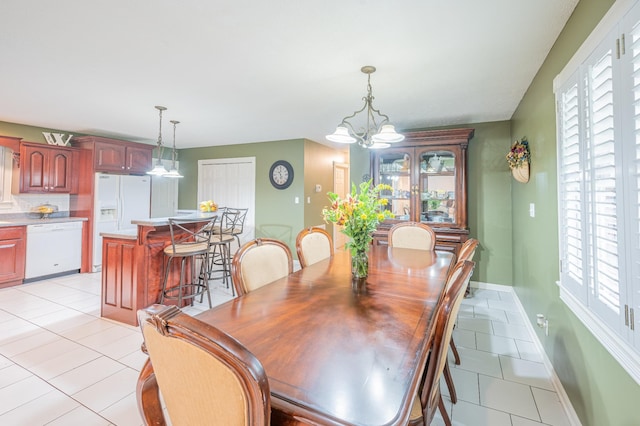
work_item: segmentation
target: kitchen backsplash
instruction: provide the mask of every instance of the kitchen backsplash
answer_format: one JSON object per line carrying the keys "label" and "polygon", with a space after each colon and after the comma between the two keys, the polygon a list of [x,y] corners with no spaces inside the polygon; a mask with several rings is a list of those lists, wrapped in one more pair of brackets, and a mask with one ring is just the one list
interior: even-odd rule
{"label": "kitchen backsplash", "polygon": [[18,195],[12,195],[12,203],[10,207],[5,209],[0,210],[1,214],[10,213],[28,213],[38,206],[44,204],[51,204],[57,206],[59,212],[69,212],[69,194],[20,194]]}

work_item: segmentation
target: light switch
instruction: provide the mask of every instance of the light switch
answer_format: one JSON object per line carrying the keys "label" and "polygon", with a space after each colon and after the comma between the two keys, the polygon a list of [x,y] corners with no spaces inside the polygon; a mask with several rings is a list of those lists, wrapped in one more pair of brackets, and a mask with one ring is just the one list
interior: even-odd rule
{"label": "light switch", "polygon": [[535,205],[534,203],[530,203],[529,210],[529,214],[531,218],[534,218],[535,216]]}
{"label": "light switch", "polygon": [[322,188],[320,184],[316,184],[315,187],[315,192],[319,193],[320,191],[321,193]]}
{"label": "light switch", "polygon": [[309,197],[307,197],[307,203],[310,204],[311,202],[311,198]]}
{"label": "light switch", "polygon": [[299,197],[296,196],[294,199],[294,203],[297,204],[299,204],[300,200]]}

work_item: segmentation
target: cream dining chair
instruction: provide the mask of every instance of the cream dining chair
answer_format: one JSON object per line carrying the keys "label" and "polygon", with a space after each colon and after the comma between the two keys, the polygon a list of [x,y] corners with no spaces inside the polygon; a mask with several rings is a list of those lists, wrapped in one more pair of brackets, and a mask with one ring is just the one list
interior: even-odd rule
{"label": "cream dining chair", "polygon": [[297,236],[296,241],[296,250],[300,264],[302,268],[333,256],[333,243],[331,237],[324,229],[316,227],[311,227],[302,230]]}
{"label": "cream dining chair", "polygon": [[[459,251],[457,262],[465,261],[466,260],[473,261],[476,249],[479,243],[478,239],[471,238],[464,242]],[[456,365],[460,365],[460,359],[458,350],[452,337],[450,344],[454,357],[454,361]],[[465,298],[470,294],[470,288],[468,284],[465,290]]]}
{"label": "cream dining chair", "polygon": [[435,233],[431,227],[425,224],[414,222],[401,222],[391,227],[388,234],[388,243],[390,247],[407,248],[411,249],[428,250],[433,251],[435,248],[436,237]]}
{"label": "cream dining chair", "polygon": [[[144,340],[143,349],[149,356],[140,373],[137,384],[136,393],[139,411],[146,425],[233,426],[269,425],[271,413],[268,378],[259,360],[240,343],[229,335],[184,313],[175,306],[154,305],[138,312]],[[164,402],[169,419],[165,418]],[[158,393],[162,392],[162,402]]]}
{"label": "cream dining chair", "polygon": [[464,261],[456,264],[453,272],[448,280],[445,292],[436,307],[435,317],[435,332],[421,386],[413,403],[409,425],[429,425],[433,418],[437,407],[441,413],[445,425],[451,426],[451,421],[446,411],[440,391],[440,379],[444,372],[448,371],[447,355],[454,324],[462,301],[464,297],[464,291],[473,272],[474,263],[470,261]]}
{"label": "cream dining chair", "polygon": [[234,257],[231,266],[232,280],[238,296],[241,296],[262,286],[292,273],[293,271],[293,264],[291,251],[286,244],[279,240],[267,238],[258,238],[247,243],[241,247]]}

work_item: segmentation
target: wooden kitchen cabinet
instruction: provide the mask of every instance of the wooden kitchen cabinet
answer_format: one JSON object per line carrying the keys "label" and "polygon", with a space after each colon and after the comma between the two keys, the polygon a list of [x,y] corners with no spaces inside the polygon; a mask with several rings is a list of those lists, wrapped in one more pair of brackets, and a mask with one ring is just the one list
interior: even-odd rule
{"label": "wooden kitchen cabinet", "polygon": [[72,142],[75,146],[93,151],[93,172],[107,172],[125,174],[144,174],[151,169],[153,145],[149,145],[99,137],[92,136],[74,138]]}
{"label": "wooden kitchen cabinet", "polygon": [[101,316],[130,324],[137,324],[136,311],[145,305],[138,304],[138,288],[137,283],[138,263],[136,259],[136,239],[131,240],[123,239],[115,239],[104,237],[103,242],[103,255]]}
{"label": "wooden kitchen cabinet", "polygon": [[433,228],[436,233],[436,248],[456,252],[464,241],[468,240],[467,209],[466,157],[468,143],[475,130],[466,128],[405,133],[405,140],[388,149],[372,151],[371,164],[374,184],[388,184],[393,188],[380,194],[388,200],[387,208],[394,213],[395,218],[386,220],[380,224],[374,235],[375,243],[386,244],[388,231],[395,224],[402,221],[409,221],[425,223]]}
{"label": "wooden kitchen cabinet", "polygon": [[22,142],[20,146],[20,155],[19,166],[14,169],[14,176],[12,180],[12,192],[17,193],[74,193],[78,188],[73,183],[72,173],[74,165],[74,148]]}
{"label": "wooden kitchen cabinet", "polygon": [[24,278],[25,270],[26,244],[26,226],[14,226],[10,227],[0,227],[0,288],[21,284]]}

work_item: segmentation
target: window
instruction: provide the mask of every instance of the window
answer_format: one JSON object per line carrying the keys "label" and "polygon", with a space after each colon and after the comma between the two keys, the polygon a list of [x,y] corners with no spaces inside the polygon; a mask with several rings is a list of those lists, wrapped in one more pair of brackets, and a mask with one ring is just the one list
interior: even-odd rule
{"label": "window", "polygon": [[554,82],[557,103],[558,153],[558,193],[561,270],[560,282],[562,299],[632,376],[640,384],[640,3],[626,1],[615,5],[577,53],[581,61],[572,60]]}

